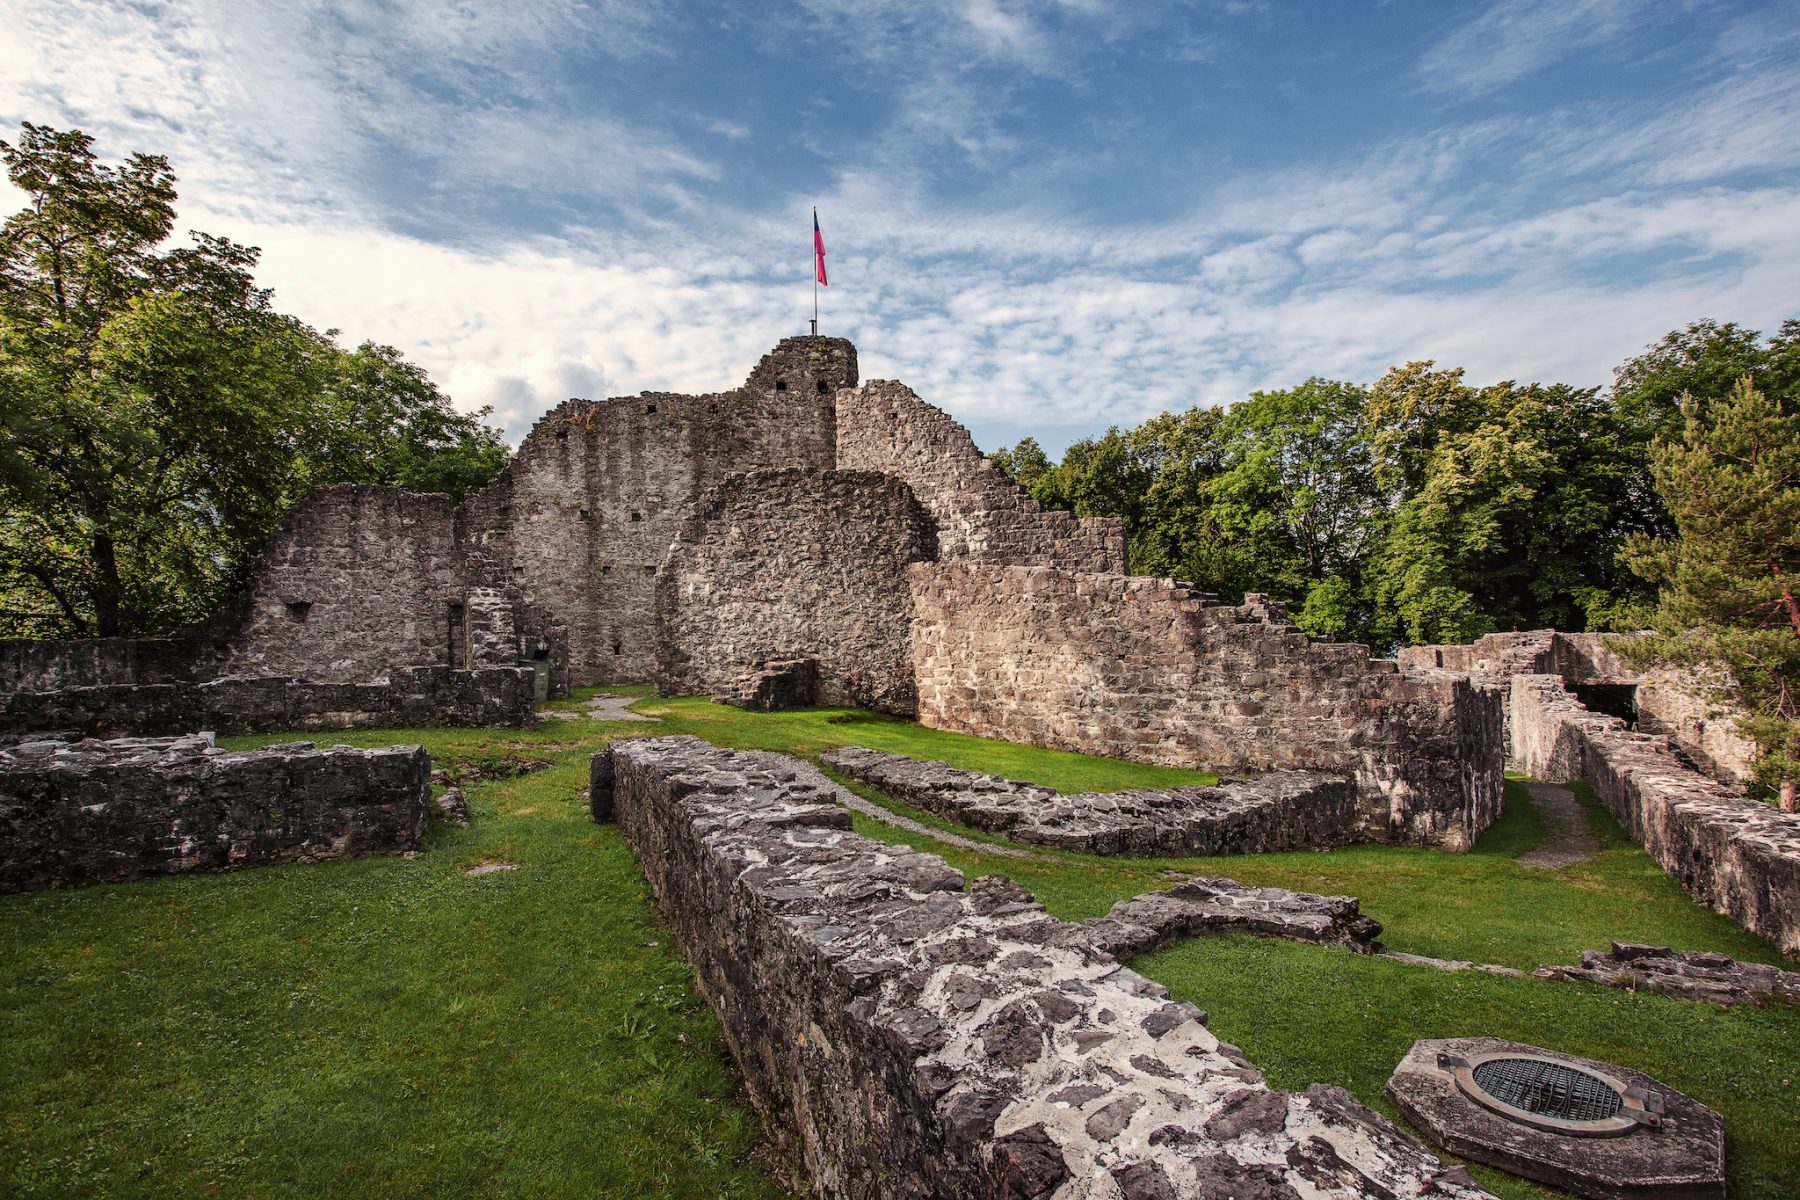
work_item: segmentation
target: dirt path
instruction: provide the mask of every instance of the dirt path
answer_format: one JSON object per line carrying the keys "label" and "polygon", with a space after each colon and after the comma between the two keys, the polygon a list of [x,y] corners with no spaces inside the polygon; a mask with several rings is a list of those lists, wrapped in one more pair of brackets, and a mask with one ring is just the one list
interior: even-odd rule
{"label": "dirt path", "polygon": [[1539,869],[1557,869],[1587,860],[1596,847],[1596,842],[1589,830],[1585,814],[1571,792],[1560,785],[1530,781],[1524,785],[1542,822],[1543,835],[1536,848],[1514,860],[1522,866]]}

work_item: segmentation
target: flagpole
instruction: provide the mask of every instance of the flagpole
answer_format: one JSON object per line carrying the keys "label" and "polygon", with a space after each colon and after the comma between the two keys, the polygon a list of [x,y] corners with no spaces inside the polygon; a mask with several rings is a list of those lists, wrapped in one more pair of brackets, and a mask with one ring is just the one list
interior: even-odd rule
{"label": "flagpole", "polygon": [[[818,266],[816,234],[812,264],[814,315],[811,322],[811,334],[816,337],[818,333]],[[817,226],[817,212],[815,207],[813,211],[816,232]]]}

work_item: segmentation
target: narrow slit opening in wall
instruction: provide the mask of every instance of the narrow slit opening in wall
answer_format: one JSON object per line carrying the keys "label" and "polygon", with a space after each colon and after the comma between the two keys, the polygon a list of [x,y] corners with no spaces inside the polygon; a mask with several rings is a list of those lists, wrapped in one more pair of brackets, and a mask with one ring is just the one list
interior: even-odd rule
{"label": "narrow slit opening in wall", "polygon": [[312,602],[300,600],[286,602],[285,607],[288,614],[293,620],[300,621],[306,620],[312,606]]}
{"label": "narrow slit opening in wall", "polygon": [[464,605],[460,602],[452,601],[447,603],[447,614],[448,636],[447,657],[448,665],[453,669],[460,669],[464,664]]}
{"label": "narrow slit opening in wall", "polygon": [[622,641],[615,640],[611,644],[611,653],[616,656],[621,655],[622,651]]}

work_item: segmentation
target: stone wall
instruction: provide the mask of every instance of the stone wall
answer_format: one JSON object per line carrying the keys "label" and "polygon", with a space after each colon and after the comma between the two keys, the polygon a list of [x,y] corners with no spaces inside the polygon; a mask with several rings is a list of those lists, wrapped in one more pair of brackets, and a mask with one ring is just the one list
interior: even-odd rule
{"label": "stone wall", "polygon": [[1316,772],[1282,771],[1214,786],[1130,789],[1099,793],[1061,794],[1042,786],[859,747],[842,747],[820,756],[824,766],[914,807],[1014,841],[1098,855],[1161,856],[1237,855],[1345,845],[1362,835],[1366,826],[1350,779]]}
{"label": "stone wall", "polygon": [[418,745],[362,750],[343,747],[321,750],[306,742],[241,753],[218,750],[207,735],[168,739],[25,743],[0,751],[0,893],[123,880],[150,875],[399,852],[416,848],[426,826],[430,759]]}
{"label": "stone wall", "polygon": [[534,720],[533,672],[517,667],[456,670],[446,667],[401,667],[379,681],[323,682],[274,676],[234,676],[206,682],[90,687],[0,695],[0,733],[69,733],[97,737],[158,736],[208,730],[224,734],[387,727],[466,726],[526,726]]}
{"label": "stone wall", "polygon": [[680,946],[695,964],[698,986],[717,1011],[751,1099],[824,1197],[1163,1200],[1179,1197],[1470,1198],[1487,1194],[1343,1090],[1319,1085],[1297,1094],[1272,1089],[1240,1052],[1205,1029],[1203,1015],[1094,947],[1082,929],[1050,918],[1023,888],[994,876],[964,891],[964,877],[938,858],[856,835],[833,786],[810,766],[778,755],[723,750],[689,737],[622,742],[597,758],[592,778],[596,811],[615,815]]}
{"label": "stone wall", "polygon": [[911,603],[905,567],[936,555],[931,520],[903,482],[877,473],[795,469],[735,475],[710,491],[682,526],[663,564],[656,595],[658,692],[670,696],[725,690],[763,660],[800,657],[817,660],[817,702],[908,714],[917,708],[910,649]]}
{"label": "stone wall", "polygon": [[742,388],[698,397],[656,392],[598,402],[571,399],[539,420],[501,476],[458,511],[458,540],[463,555],[486,562],[530,602],[541,605],[566,624],[570,645],[570,677],[575,686],[647,681],[655,671],[654,604],[658,572],[668,548],[701,495],[734,472],[787,467],[832,468],[835,464],[834,391],[857,384],[856,349],[842,338],[786,338],[760,363]]}
{"label": "stone wall", "polygon": [[231,648],[221,674],[297,676],[331,683],[381,679],[396,665],[450,664],[451,606],[463,602],[463,589],[454,555],[453,509],[449,497],[369,484],[319,489],[288,514],[280,529],[257,556],[246,593],[234,606],[237,616],[226,637]]}
{"label": "stone wall", "polygon": [[1265,608],[1210,606],[1169,580],[940,562],[909,567],[915,605],[914,662],[920,690],[920,721],[933,727],[1147,762],[1231,770],[1296,768],[1346,774],[1356,779],[1367,837],[1466,850],[1501,811],[1503,732],[1499,689],[1441,671],[1402,671],[1390,660],[1372,660],[1363,646],[1314,642],[1296,628],[1265,618]]}
{"label": "stone wall", "polygon": [[1512,678],[1511,719],[1512,756],[1521,771],[1555,783],[1585,778],[1598,798],[1633,838],[1695,897],[1791,953],[1800,953],[1800,817],[1743,797],[1684,764],[1664,737],[1630,732],[1621,720],[1591,713],[1570,695],[1558,675],[1522,675]]}
{"label": "stone wall", "polygon": [[46,691],[74,687],[152,684],[191,679],[211,665],[206,646],[198,637],[188,634],[165,637],[44,640],[0,639],[0,694],[18,691]]}
{"label": "stone wall", "polygon": [[1517,675],[1555,674],[1572,684],[1624,685],[1634,688],[1639,731],[1666,736],[1699,765],[1727,783],[1741,784],[1751,779],[1756,747],[1737,731],[1734,716],[1708,700],[1704,681],[1689,673],[1671,668],[1638,669],[1625,660],[1607,644],[1620,635],[1541,630],[1492,634],[1465,645],[1403,647],[1398,656],[1403,668],[1434,667],[1503,682]]}
{"label": "stone wall", "polygon": [[967,430],[946,413],[920,400],[908,387],[891,381],[875,381],[837,394],[837,466],[841,469],[882,471],[904,479],[937,522],[940,552],[943,559],[1014,565],[1049,565],[1077,571],[1122,572],[1126,569],[1124,524],[1116,518],[1079,518],[1062,511],[1044,511],[977,450]]}

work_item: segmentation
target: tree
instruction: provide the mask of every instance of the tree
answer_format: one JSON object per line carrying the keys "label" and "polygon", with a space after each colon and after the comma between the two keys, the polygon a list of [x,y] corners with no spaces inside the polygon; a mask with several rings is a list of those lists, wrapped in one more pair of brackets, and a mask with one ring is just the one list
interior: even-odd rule
{"label": "tree", "polygon": [[1393,370],[1371,390],[1369,435],[1376,478],[1393,510],[1371,578],[1384,627],[1397,642],[1465,641],[1496,629],[1546,627],[1579,629],[1604,620],[1630,585],[1615,560],[1626,535],[1643,528],[1633,505],[1631,434],[1595,389],[1503,382],[1476,390],[1462,383],[1462,371],[1437,371],[1427,362]]}
{"label": "tree", "polygon": [[251,551],[271,533],[283,512],[316,482],[447,482],[465,488],[496,468],[503,449],[477,419],[456,414],[423,376],[386,348],[366,346],[353,354],[273,307],[269,291],[254,286],[257,249],[199,233],[186,245],[164,246],[174,227],[175,178],[165,157],[137,153],[117,168],[98,161],[89,136],[26,123],[17,144],[0,143],[9,178],[29,199],[0,232],[0,636],[107,636],[166,628],[205,616],[232,586]]}
{"label": "tree", "polygon": [[1745,375],[1725,399],[1708,403],[1689,395],[1680,406],[1686,422],[1682,440],[1659,439],[1652,453],[1656,486],[1674,521],[1673,537],[1635,536],[1627,545],[1624,558],[1633,570],[1661,587],[1648,638],[1624,640],[1618,649],[1640,662],[1685,666],[1712,680],[1716,699],[1741,713],[1740,729],[1758,745],[1758,779],[1776,790],[1782,808],[1794,812],[1800,768],[1800,554],[1800,406],[1768,397]]}
{"label": "tree", "polygon": [[995,465],[1028,492],[1036,482],[1053,468],[1047,456],[1035,439],[1028,435],[1010,449],[1003,447],[990,456]]}

